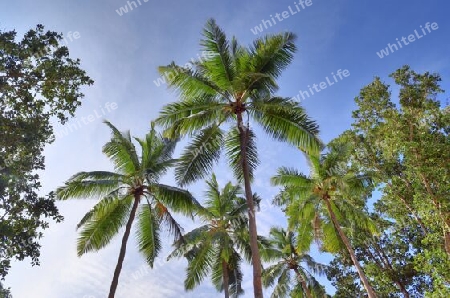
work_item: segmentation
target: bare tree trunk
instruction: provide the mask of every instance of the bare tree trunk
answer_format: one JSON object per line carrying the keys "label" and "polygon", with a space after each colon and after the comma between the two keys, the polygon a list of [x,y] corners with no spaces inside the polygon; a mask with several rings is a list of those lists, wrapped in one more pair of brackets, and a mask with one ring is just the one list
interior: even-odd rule
{"label": "bare tree trunk", "polygon": [[333,223],[339,234],[339,235],[347,249],[350,255],[351,259],[357,270],[357,272],[368,294],[369,298],[375,298],[377,297],[366,276],[356,257],[356,255],[351,245],[349,240],[345,234],[342,230],[332,209],[331,204],[328,199],[323,199],[326,203],[327,209],[329,213]]}
{"label": "bare tree trunk", "polygon": [[253,195],[250,182],[250,176],[248,162],[246,153],[247,149],[247,129],[249,128],[244,127],[243,121],[241,113],[237,113],[237,122],[240,140],[241,158],[244,182],[246,199],[248,207],[249,223],[250,245],[252,256],[254,298],[263,298],[262,281],[261,277],[262,273],[262,269],[257,237],[257,230],[255,212],[254,208]]}
{"label": "bare tree trunk", "polygon": [[130,233],[132,224],[134,220],[139,203],[140,199],[140,195],[135,195],[134,203],[131,211],[130,216],[127,222],[124,235],[123,235],[121,247],[116,267],[114,273],[113,279],[111,284],[109,293],[108,298],[114,298],[116,290],[118,285],[119,277],[124,259],[126,251],[126,247],[127,243]]}
{"label": "bare tree trunk", "polygon": [[225,296],[225,298],[229,298],[229,281],[228,268],[228,264],[224,261],[222,262],[223,278],[223,284]]}
{"label": "bare tree trunk", "polygon": [[305,280],[301,274],[300,273],[297,267],[294,267],[293,269],[295,272],[297,276],[297,278],[301,284],[304,291],[307,297],[308,298],[312,298],[312,295],[309,289]]}

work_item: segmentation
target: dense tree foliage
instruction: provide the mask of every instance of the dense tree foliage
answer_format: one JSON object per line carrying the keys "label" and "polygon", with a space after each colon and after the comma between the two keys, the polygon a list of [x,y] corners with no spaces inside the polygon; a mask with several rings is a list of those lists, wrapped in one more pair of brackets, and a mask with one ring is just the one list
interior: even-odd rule
{"label": "dense tree foliage", "polygon": [[4,288],[2,283],[0,281],[0,298],[12,298],[12,297],[11,293],[9,289],[6,289]]}
{"label": "dense tree foliage", "polygon": [[54,139],[51,119],[56,118],[60,123],[65,123],[69,116],[73,116],[76,109],[81,103],[82,94],[79,88],[94,83],[80,67],[80,61],[71,59],[67,47],[61,45],[62,36],[55,32],[45,31],[41,24],[34,29],[27,32],[21,40],[17,40],[15,31],[0,31],[0,239],[0,277],[4,277],[8,271],[11,259],[15,258],[19,260],[30,257],[33,264],[39,264],[39,242],[43,229],[48,228],[48,219],[59,221],[63,218],[59,214],[52,197],[37,195],[40,188],[39,177],[35,171],[44,169],[44,158],[42,154],[45,144],[51,143]]}
{"label": "dense tree foliage", "polygon": [[[366,238],[359,232],[353,234],[352,240],[355,244],[357,252],[366,272],[372,279],[378,292],[390,297],[421,297],[427,292],[434,297],[448,297],[450,293],[450,199],[450,149],[450,116],[447,109],[441,109],[437,96],[442,91],[439,86],[440,79],[439,75],[427,73],[418,74],[406,66],[394,72],[391,76],[399,87],[399,106],[395,105],[388,85],[377,78],[370,84],[362,89],[356,100],[359,108],[352,114],[355,120],[351,129],[340,136],[340,140],[350,144],[354,148],[350,158],[353,165],[371,176],[381,192],[381,197],[373,203],[374,217],[379,228],[384,233],[374,238]],[[337,258],[334,262],[336,269],[330,273],[339,292],[358,297],[358,290],[346,276],[352,275],[344,258]],[[341,270],[349,274],[342,274]]]}
{"label": "dense tree foliage", "polygon": [[374,234],[376,229],[366,214],[364,206],[371,189],[372,181],[367,175],[358,173],[342,162],[348,155],[348,148],[346,144],[335,143],[328,145],[328,152],[320,156],[311,154],[308,158],[311,170],[308,176],[303,174],[292,168],[280,168],[276,176],[272,178],[272,184],[285,187],[275,200],[276,204],[283,206],[288,220],[289,228],[298,231],[298,237],[303,241],[297,241],[297,251],[304,251],[308,250],[313,239],[317,240],[321,249],[333,253],[339,253],[345,251],[349,256],[370,298],[377,297],[356,255],[352,244],[349,239],[349,234],[356,227]]}

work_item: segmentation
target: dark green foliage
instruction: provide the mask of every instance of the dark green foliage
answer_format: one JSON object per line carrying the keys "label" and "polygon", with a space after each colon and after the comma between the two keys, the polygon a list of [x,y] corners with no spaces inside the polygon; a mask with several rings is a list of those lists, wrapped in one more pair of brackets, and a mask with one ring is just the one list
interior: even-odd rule
{"label": "dark green foliage", "polygon": [[53,128],[50,122],[55,117],[60,123],[65,123],[69,117],[74,115],[76,108],[81,104],[82,94],[79,88],[94,83],[80,67],[80,61],[71,59],[67,48],[60,45],[63,36],[55,32],[45,31],[43,25],[38,25],[36,29],[28,31],[21,40],[16,40],[16,31],[0,31],[0,239],[0,277],[4,277],[8,271],[11,259],[15,258],[19,260],[30,257],[33,265],[39,264],[39,239],[42,235],[42,231],[48,227],[48,220],[52,219],[58,222],[62,220],[51,196],[43,197],[36,194],[40,188],[39,177],[34,171],[45,169],[43,152],[44,146],[54,141]]}
{"label": "dark green foliage", "polygon": [[[389,86],[377,78],[370,84],[363,88],[356,100],[359,108],[352,114],[355,120],[352,129],[345,132],[337,141],[349,144],[354,149],[348,159],[353,165],[371,176],[381,192],[381,198],[374,203],[374,212],[371,216],[382,233],[376,237],[369,237],[360,231],[350,235],[359,259],[363,262],[365,271],[372,280],[376,290],[382,297],[422,297],[427,293],[432,297],[448,297],[450,293],[450,178],[450,118],[447,109],[441,109],[437,97],[442,91],[439,86],[440,79],[439,75],[427,73],[418,74],[406,66],[394,72],[391,76],[400,88],[398,107],[392,102]],[[348,260],[341,256],[333,261],[333,270],[329,271],[329,276],[337,287],[340,297],[358,297],[360,289],[351,283],[355,274],[348,268]]]}

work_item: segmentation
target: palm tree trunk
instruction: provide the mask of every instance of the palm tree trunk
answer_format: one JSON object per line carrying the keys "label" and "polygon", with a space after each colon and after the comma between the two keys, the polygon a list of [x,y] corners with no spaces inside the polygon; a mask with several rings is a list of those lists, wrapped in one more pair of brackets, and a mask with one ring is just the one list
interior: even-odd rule
{"label": "palm tree trunk", "polygon": [[119,277],[124,259],[126,251],[126,247],[127,243],[130,233],[132,224],[134,220],[139,203],[140,199],[140,195],[135,195],[134,203],[131,211],[130,216],[127,222],[124,235],[123,235],[121,247],[116,267],[114,273],[113,279],[111,284],[109,293],[108,298],[114,298],[116,290],[118,285]]}
{"label": "palm tree trunk", "polygon": [[327,209],[329,213],[333,223],[339,234],[339,235],[347,249],[350,255],[351,259],[357,270],[357,272],[368,294],[369,298],[375,298],[377,297],[366,276],[356,257],[356,255],[351,245],[349,240],[345,234],[342,230],[333,211],[330,203],[328,198],[323,199],[326,203]]}
{"label": "palm tree trunk", "polygon": [[312,298],[312,295],[308,287],[304,278],[303,277],[300,273],[298,269],[298,267],[294,267],[293,269],[295,272],[297,276],[297,278],[300,282],[305,293],[307,297],[308,298]]}
{"label": "palm tree trunk", "polygon": [[237,123],[239,132],[240,142],[241,158],[244,182],[246,199],[248,207],[249,223],[250,246],[252,255],[253,278],[254,298],[263,298],[262,282],[261,277],[262,273],[262,269],[257,237],[257,230],[255,212],[254,208],[253,195],[250,182],[250,178],[248,162],[246,153],[247,149],[247,128],[243,125],[242,113],[237,113]]}
{"label": "palm tree trunk", "polygon": [[229,298],[229,279],[228,270],[228,266],[227,262],[223,261],[222,263],[223,277],[223,284],[225,296],[225,298]]}

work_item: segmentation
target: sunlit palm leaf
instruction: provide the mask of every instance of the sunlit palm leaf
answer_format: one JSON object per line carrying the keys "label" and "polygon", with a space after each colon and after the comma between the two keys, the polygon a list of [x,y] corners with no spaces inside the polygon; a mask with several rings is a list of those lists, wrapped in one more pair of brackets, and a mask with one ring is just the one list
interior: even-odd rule
{"label": "sunlit palm leaf", "polygon": [[117,199],[113,200],[109,199],[103,200],[94,207],[93,213],[83,224],[77,243],[77,249],[78,257],[89,251],[96,251],[106,246],[119,230],[126,222],[130,213],[132,197],[128,197],[122,200]]}
{"label": "sunlit palm leaf", "polygon": [[140,166],[137,154],[135,148],[134,144],[132,143],[131,138],[129,131],[125,132],[121,132],[114,126],[108,121],[103,121],[111,128],[113,137],[112,139],[103,146],[103,151],[110,159],[114,164],[115,168],[118,172],[126,174],[130,174],[135,172],[139,170]]}
{"label": "sunlit palm leaf", "polygon": [[198,251],[196,255],[188,264],[187,270],[187,274],[184,285],[187,290],[191,290],[203,280],[207,276],[209,269],[212,265],[213,261],[214,248],[206,242],[200,246]]}
{"label": "sunlit palm leaf", "polygon": [[185,185],[193,182],[205,176],[211,171],[213,164],[219,160],[221,150],[223,141],[223,134],[221,129],[217,125],[213,125],[204,129],[197,134],[183,152],[179,159],[179,163],[175,172],[175,177],[180,185]]}
{"label": "sunlit palm leaf", "polygon": [[[243,181],[242,158],[241,153],[240,138],[240,134],[238,129],[231,129],[228,133],[225,139],[225,144],[226,154],[228,161],[229,165],[232,169],[237,180],[239,181]],[[256,146],[256,136],[252,130],[246,130],[247,134],[246,135],[247,144],[246,149],[247,162],[248,162],[250,178],[253,179],[253,174],[256,168],[259,163]]]}
{"label": "sunlit palm leaf", "polygon": [[210,75],[208,79],[216,84],[221,90],[228,90],[231,84],[234,79],[235,71],[230,53],[230,48],[225,33],[217,25],[213,19],[208,20],[203,32],[204,37],[201,42],[204,51],[209,52],[210,57],[201,63],[202,67],[204,67]]}
{"label": "sunlit palm leaf", "polygon": [[139,251],[144,255],[148,264],[153,268],[154,261],[156,257],[162,248],[161,244],[160,233],[160,222],[157,218],[154,213],[155,213],[148,204],[142,204],[139,210],[138,217],[138,227],[139,227],[136,231],[136,236],[137,238]]}
{"label": "sunlit palm leaf", "polygon": [[321,144],[317,136],[319,131],[317,125],[314,121],[310,120],[304,109],[299,105],[289,99],[279,98],[278,97],[263,101],[255,101],[249,109],[256,120],[270,136],[277,140],[287,142],[308,152],[315,152],[319,151]]}
{"label": "sunlit palm leaf", "polygon": [[175,212],[183,214],[188,216],[192,216],[196,213],[201,212],[203,208],[201,206],[198,202],[192,195],[190,192],[179,188],[166,185],[162,184],[154,184],[150,186],[150,192],[167,208]]}
{"label": "sunlit palm leaf", "polygon": [[104,197],[120,187],[121,184],[124,179],[124,176],[115,173],[103,171],[95,171],[93,172],[81,172],[76,174],[69,179],[63,187],[59,187],[56,191],[56,195],[57,199],[62,200],[77,198],[86,199]]}
{"label": "sunlit palm leaf", "polygon": [[194,69],[187,68],[178,66],[173,63],[169,65],[165,66],[160,66],[158,69],[160,74],[166,77],[167,82],[169,87],[175,89],[179,94],[181,98],[189,100],[195,98],[199,98],[203,97],[214,96],[223,92],[214,83],[210,81],[206,78],[199,72]]}

